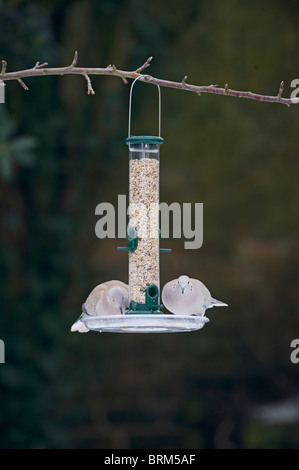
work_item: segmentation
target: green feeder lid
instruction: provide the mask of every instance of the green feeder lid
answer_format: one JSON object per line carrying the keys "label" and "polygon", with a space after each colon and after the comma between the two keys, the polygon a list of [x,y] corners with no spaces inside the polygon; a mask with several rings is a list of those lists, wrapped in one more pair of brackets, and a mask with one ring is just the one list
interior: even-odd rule
{"label": "green feeder lid", "polygon": [[159,145],[163,144],[164,140],[162,137],[154,136],[132,136],[127,138],[126,139],[126,144],[154,144]]}

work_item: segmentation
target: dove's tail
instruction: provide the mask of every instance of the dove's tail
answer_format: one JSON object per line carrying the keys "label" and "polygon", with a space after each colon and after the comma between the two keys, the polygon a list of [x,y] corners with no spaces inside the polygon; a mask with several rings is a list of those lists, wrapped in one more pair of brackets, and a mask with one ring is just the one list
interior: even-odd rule
{"label": "dove's tail", "polygon": [[89,330],[84,324],[81,320],[77,320],[72,326],[71,328],[71,332],[75,332],[78,331],[80,333],[87,333]]}
{"label": "dove's tail", "polygon": [[207,308],[212,308],[216,306],[219,307],[225,307],[229,305],[221,301],[217,300],[213,298],[211,300],[211,305]]}

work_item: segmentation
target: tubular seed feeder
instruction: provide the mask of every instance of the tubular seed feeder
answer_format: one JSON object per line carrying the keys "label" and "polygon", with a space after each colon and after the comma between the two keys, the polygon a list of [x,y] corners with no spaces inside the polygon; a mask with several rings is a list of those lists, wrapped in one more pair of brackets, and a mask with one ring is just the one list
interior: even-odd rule
{"label": "tubular seed feeder", "polygon": [[129,258],[129,280],[130,306],[128,311],[123,315],[116,315],[94,316],[84,315],[80,318],[88,329],[101,332],[153,333],[172,332],[185,332],[201,329],[209,319],[204,316],[196,316],[165,314],[159,310],[164,306],[160,304],[160,281],[159,262],[160,252],[168,252],[172,250],[160,248],[159,211],[159,198],[160,146],[164,141],[161,135],[161,93],[158,84],[159,108],[159,136],[131,136],[131,113],[132,93],[135,82],[140,78],[138,76],[131,85],[129,101],[129,113],[128,136],[126,143],[129,148],[129,223],[127,231],[128,247],[117,247],[121,251],[127,251]]}

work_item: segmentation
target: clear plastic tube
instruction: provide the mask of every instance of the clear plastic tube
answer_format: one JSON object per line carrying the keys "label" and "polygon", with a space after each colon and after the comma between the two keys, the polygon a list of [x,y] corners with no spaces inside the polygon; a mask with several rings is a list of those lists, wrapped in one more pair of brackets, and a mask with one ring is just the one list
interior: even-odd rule
{"label": "clear plastic tube", "polygon": [[[137,230],[138,238],[138,245],[136,250],[129,252],[129,275],[130,301],[141,303],[145,303],[145,289],[150,285],[155,284],[160,290],[159,271],[159,162],[160,144],[164,140],[154,136],[152,142],[149,137],[144,137],[144,141],[135,137],[127,139],[129,147],[129,227],[133,227]],[[159,143],[155,142],[157,138]]]}

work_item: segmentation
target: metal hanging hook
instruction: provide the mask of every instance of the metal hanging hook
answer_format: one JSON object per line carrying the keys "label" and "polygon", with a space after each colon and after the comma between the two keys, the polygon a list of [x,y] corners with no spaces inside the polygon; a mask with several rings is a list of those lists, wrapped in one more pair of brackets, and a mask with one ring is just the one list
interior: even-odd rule
{"label": "metal hanging hook", "polygon": [[[128,137],[131,137],[131,116],[132,100],[132,96],[133,88],[135,84],[135,82],[141,78],[143,78],[148,75],[141,75],[134,79],[130,89],[129,102],[129,110],[128,129]],[[159,125],[158,132],[159,130],[158,136],[161,137],[161,95],[160,86],[158,85],[156,85],[158,89],[159,110],[159,118],[158,127]]]}

